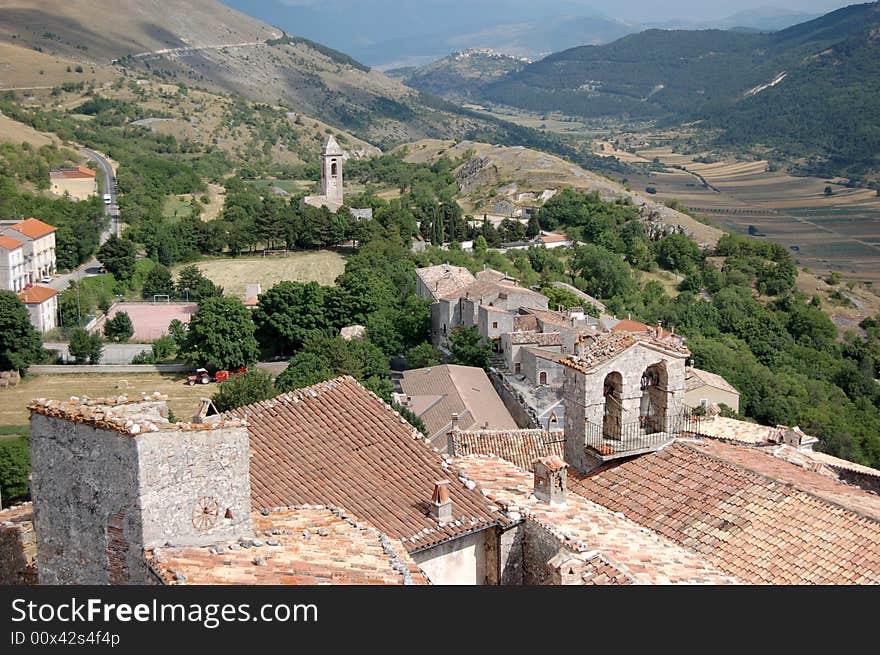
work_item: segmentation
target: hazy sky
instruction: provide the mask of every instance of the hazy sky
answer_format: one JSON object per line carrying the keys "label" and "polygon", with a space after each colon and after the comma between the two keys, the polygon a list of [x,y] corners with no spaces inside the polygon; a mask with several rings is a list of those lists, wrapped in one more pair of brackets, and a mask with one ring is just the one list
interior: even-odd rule
{"label": "hazy sky", "polygon": [[[856,2],[828,0],[737,0],[733,2],[721,0],[667,0],[660,2],[656,0],[558,0],[551,2],[533,1],[529,3],[538,17],[547,10],[558,14],[561,6],[596,10],[610,17],[641,21],[656,21],[674,18],[718,19],[743,11],[770,7],[805,13],[824,13]],[[415,4],[445,4],[452,8],[466,8],[471,0],[383,0],[360,0],[359,4],[365,8],[373,4],[385,5],[398,4],[402,7],[410,8]],[[335,0],[279,0],[285,5],[333,5]],[[513,0],[498,0],[499,7],[509,4],[524,4]]]}

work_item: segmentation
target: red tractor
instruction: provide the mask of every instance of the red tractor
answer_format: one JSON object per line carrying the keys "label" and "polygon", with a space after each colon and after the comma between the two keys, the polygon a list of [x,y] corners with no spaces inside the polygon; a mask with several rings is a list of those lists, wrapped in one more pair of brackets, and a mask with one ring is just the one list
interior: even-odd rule
{"label": "red tractor", "polygon": [[196,384],[207,384],[211,382],[211,377],[207,370],[203,368],[198,368],[194,375],[188,375],[186,381],[187,385],[192,386]]}

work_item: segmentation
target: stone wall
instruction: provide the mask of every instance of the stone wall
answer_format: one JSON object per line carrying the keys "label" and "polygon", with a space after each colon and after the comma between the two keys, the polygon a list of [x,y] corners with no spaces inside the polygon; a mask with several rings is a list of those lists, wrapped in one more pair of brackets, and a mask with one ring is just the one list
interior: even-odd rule
{"label": "stone wall", "polygon": [[560,551],[563,546],[554,534],[533,520],[527,520],[522,527],[523,532],[522,545],[522,585],[548,585],[554,583],[554,570],[548,563]]}
{"label": "stone wall", "polygon": [[0,585],[33,585],[37,583],[36,555],[36,539],[32,519],[32,511],[28,505],[9,508],[0,513]]}
{"label": "stone wall", "polygon": [[523,584],[523,541],[524,531],[521,523],[502,532],[499,539],[499,569],[500,585],[518,585]]}
{"label": "stone wall", "polygon": [[[30,453],[32,465],[32,496],[34,500],[34,521],[39,551],[39,579],[41,584],[155,584],[142,557],[144,546],[172,542],[176,544],[200,544],[251,533],[248,443],[246,428],[182,431],[172,429],[133,436],[79,422],[32,413],[31,421]],[[201,504],[209,503],[209,516],[201,516]]]}
{"label": "stone wall", "polygon": [[[251,513],[249,463],[249,442],[246,427],[182,432],[172,431],[141,435],[136,438],[137,456],[139,464],[140,505],[143,516],[143,543],[145,547],[160,546],[170,541],[177,545],[208,545],[222,540],[244,536],[251,532]],[[203,504],[209,512],[200,511]]]}
{"label": "stone wall", "polygon": [[520,400],[520,394],[510,384],[505,381],[503,377],[498,371],[491,369],[488,374],[489,378],[507,410],[511,415],[519,428],[536,429],[542,428],[541,422],[533,410],[527,406],[523,400]]}

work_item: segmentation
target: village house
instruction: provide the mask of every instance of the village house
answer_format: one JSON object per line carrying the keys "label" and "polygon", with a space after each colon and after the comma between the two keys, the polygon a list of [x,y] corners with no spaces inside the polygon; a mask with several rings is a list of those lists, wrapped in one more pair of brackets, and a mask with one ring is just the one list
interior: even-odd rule
{"label": "village house", "polygon": [[[484,338],[492,338],[501,332],[502,323],[507,324],[509,319],[501,318],[500,312],[515,312],[524,307],[546,309],[549,301],[546,296],[532,290],[519,286],[515,280],[500,272],[489,269],[479,271],[475,277],[465,268],[443,264],[418,269],[417,294],[431,300],[431,340],[435,345],[446,346],[451,330],[462,327],[472,327],[478,329]],[[481,311],[482,307],[495,309]]]}
{"label": "village house", "polygon": [[22,244],[23,252],[25,287],[38,283],[46,276],[54,275],[56,268],[55,237],[56,228],[49,225],[35,218],[29,218],[19,222],[0,221],[0,234]]}
{"label": "village house", "polygon": [[447,364],[426,368],[408,370],[404,372],[400,384],[403,393],[399,395],[399,402],[422,420],[427,430],[428,443],[442,451],[447,451],[446,437],[450,430],[461,428],[503,429],[518,428],[517,424],[506,408],[483,369],[474,367]]}
{"label": "village house", "polygon": [[67,197],[74,200],[85,200],[98,193],[97,174],[94,170],[81,166],[70,168],[62,168],[50,170],[50,189],[53,194]]}
{"label": "village house", "polygon": [[37,331],[44,333],[57,328],[58,304],[58,291],[42,285],[34,285],[19,292],[18,296],[27,308],[31,323]]}
{"label": "village house", "polygon": [[731,408],[734,412],[738,412],[740,396],[739,391],[722,377],[716,374],[696,368],[690,363],[686,371],[684,404],[691,408],[706,407],[712,404],[725,405]]}
{"label": "village house", "polygon": [[18,292],[27,287],[28,279],[25,265],[24,246],[22,242],[0,233],[0,289],[9,291]]}

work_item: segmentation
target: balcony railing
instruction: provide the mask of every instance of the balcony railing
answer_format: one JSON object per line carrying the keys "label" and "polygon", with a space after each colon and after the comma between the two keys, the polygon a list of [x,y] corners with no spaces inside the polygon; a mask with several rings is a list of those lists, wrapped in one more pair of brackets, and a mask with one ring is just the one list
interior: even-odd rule
{"label": "balcony railing", "polygon": [[606,420],[603,426],[588,422],[586,426],[586,447],[591,449],[603,459],[611,459],[656,450],[669,443],[682,433],[699,433],[699,417],[694,415],[689,411],[684,411],[674,415],[641,417],[639,421],[627,423],[618,423],[613,420]]}

